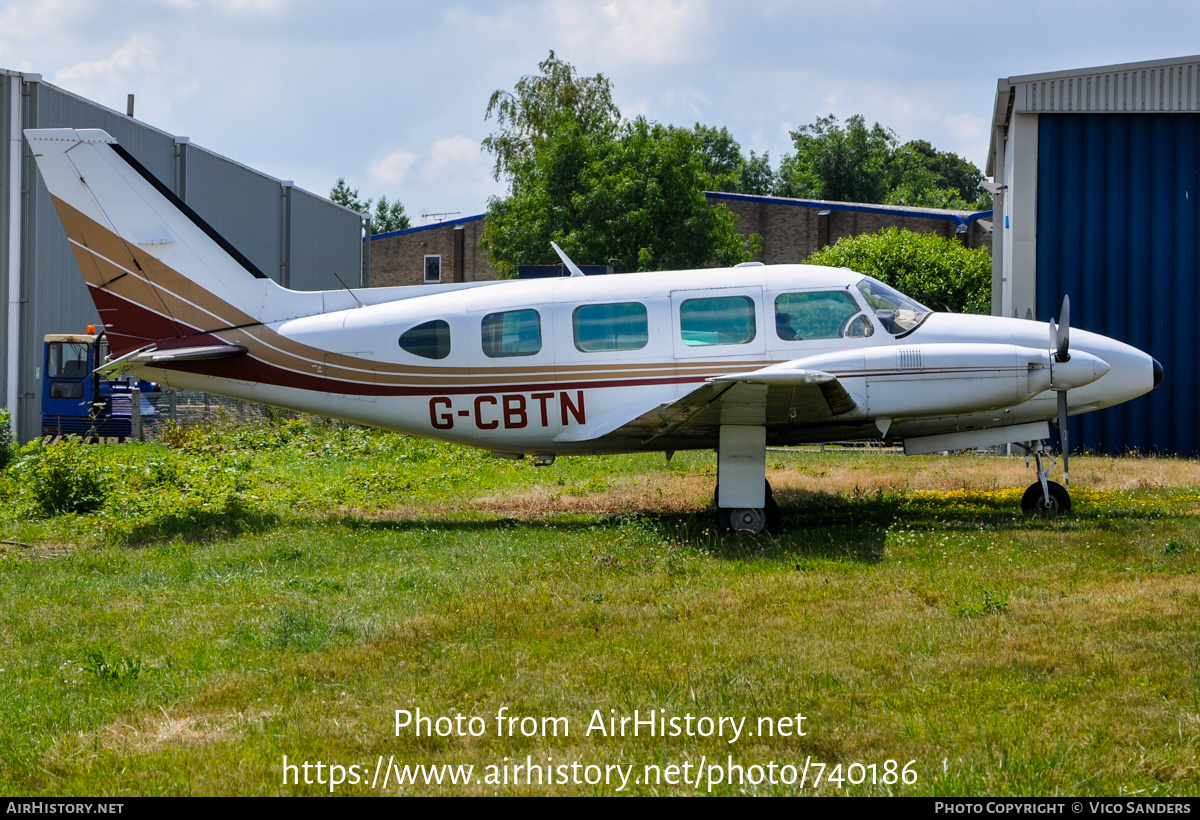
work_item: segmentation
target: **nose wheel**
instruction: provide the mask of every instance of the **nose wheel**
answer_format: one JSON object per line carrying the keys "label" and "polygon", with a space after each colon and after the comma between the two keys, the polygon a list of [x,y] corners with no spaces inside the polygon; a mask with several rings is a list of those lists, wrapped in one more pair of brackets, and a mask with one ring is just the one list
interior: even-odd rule
{"label": "nose wheel", "polygon": [[1062,485],[1052,481],[1047,481],[1047,489],[1043,489],[1041,482],[1036,482],[1029,487],[1024,494],[1021,501],[1021,510],[1027,514],[1040,514],[1052,516],[1071,511],[1071,502],[1068,491]]}
{"label": "nose wheel", "polygon": [[[1070,512],[1072,506],[1068,491],[1063,485],[1049,480],[1048,476],[1055,465],[1055,460],[1046,454],[1040,442],[1035,446],[1026,446],[1027,460],[1029,454],[1034,455],[1036,461],[1038,480],[1028,487],[1021,500],[1021,508],[1024,513],[1052,516]],[[1045,464],[1049,460],[1049,467]]]}

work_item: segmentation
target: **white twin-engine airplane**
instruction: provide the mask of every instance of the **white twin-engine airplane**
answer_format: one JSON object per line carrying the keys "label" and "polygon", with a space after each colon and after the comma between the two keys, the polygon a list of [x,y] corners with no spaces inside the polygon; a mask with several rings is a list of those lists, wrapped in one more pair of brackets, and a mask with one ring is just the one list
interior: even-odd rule
{"label": "white twin-engine airplane", "polygon": [[1069,494],[1047,476],[1054,465],[1043,445],[1053,419],[1065,435],[1065,418],[1142,396],[1160,383],[1163,369],[1151,356],[1110,338],[1077,330],[1069,342],[1066,299],[1059,323],[935,312],[870,277],[846,270],[802,265],[759,266],[586,277],[562,253],[570,278],[300,292],[277,286],[101,130],[27,130],[25,134],[105,327],[113,358],[102,370],[133,373],[171,387],[198,390],[445,440],[550,464],[556,455],[716,448],[718,457],[717,519],[722,528],[755,533],[778,527],[779,514],[764,476],[767,446],[855,440],[901,441],[910,455],[1016,442],[1037,457],[1038,477],[1022,501],[1026,511],[1069,509]]}

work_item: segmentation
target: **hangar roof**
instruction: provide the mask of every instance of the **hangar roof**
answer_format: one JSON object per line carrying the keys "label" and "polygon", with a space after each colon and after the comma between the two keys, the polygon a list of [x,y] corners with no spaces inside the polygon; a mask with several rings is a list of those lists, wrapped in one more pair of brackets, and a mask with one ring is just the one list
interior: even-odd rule
{"label": "hangar roof", "polygon": [[998,80],[986,174],[994,177],[997,152],[997,139],[1001,139],[1013,113],[1163,113],[1200,112],[1200,55],[1015,76]]}

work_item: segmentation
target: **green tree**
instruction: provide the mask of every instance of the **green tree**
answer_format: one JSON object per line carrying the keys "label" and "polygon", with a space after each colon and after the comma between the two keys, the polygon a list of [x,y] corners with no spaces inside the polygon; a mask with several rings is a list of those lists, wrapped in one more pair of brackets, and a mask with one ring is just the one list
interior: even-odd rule
{"label": "green tree", "polygon": [[915,206],[969,210],[989,210],[992,206],[991,196],[982,188],[983,174],[973,163],[953,153],[939,151],[925,140],[913,140],[899,147],[888,162],[887,174],[890,191],[885,201],[889,204],[903,204]]}
{"label": "green tree", "polygon": [[797,152],[785,156],[781,162],[776,183],[776,194],[783,196],[822,199],[836,201],[878,203],[883,202],[888,193],[887,168],[897,143],[895,133],[876,123],[869,129],[861,115],[850,116],[843,128],[831,114],[790,133]]}
{"label": "green tree", "polygon": [[968,249],[959,242],[933,234],[915,232],[888,227],[876,233],[843,238],[835,244],[814,253],[806,262],[812,264],[848,268],[874,277],[936,309],[981,314],[990,313],[992,262],[986,249]]}
{"label": "green tree", "polygon": [[499,180],[504,176],[511,176],[518,162],[528,157],[537,139],[547,135],[551,121],[557,122],[567,115],[585,133],[611,132],[621,121],[620,113],[611,98],[611,82],[602,74],[581,78],[574,67],[558,58],[552,50],[547,58],[539,64],[540,74],[524,76],[516,83],[514,93],[499,89],[490,96],[484,119],[496,118],[498,129],[483,140],[483,149],[495,155],[494,178]]}
{"label": "green tree", "polygon": [[692,131],[699,141],[701,156],[706,173],[712,178],[707,190],[758,195],[771,194],[774,183],[774,175],[770,163],[769,154],[757,155],[752,150],[748,158],[743,155],[739,144],[725,127],[717,128],[696,123]]}
{"label": "green tree", "polygon": [[498,90],[490,97],[486,117],[496,116],[500,128],[484,141],[484,148],[496,155],[495,177],[509,179],[510,196],[489,200],[486,233],[481,243],[500,276],[515,276],[518,265],[558,262],[549,242],[555,241],[578,262],[591,263],[617,258],[623,270],[647,270],[733,264],[749,259],[752,250],[736,230],[736,215],[723,206],[710,207],[703,193],[714,177],[705,167],[710,160],[696,131],[659,125],[645,120],[623,121],[611,98],[611,82],[602,75],[580,79],[574,68],[551,53],[539,66],[541,74],[521,78],[514,94]]}
{"label": "green tree", "polygon": [[358,199],[359,189],[351,189],[346,183],[344,178],[339,178],[330,192],[329,199],[334,202],[370,218],[370,234],[375,235],[408,228],[412,225],[401,202],[397,200],[389,203],[386,197],[381,197],[376,204],[372,198],[364,202]]}
{"label": "green tree", "polygon": [[877,123],[868,128],[862,116],[849,117],[843,127],[831,114],[791,133],[796,152],[785,156],[776,175],[774,193],[781,196],[967,210],[986,210],[991,208],[991,197],[982,188],[983,173],[973,164],[954,153],[939,151],[925,140],[915,140],[898,146],[895,133]]}
{"label": "green tree", "polygon": [[512,193],[508,198],[490,200],[483,244],[495,269],[503,276],[514,276],[518,264],[542,264],[558,261],[549,243],[555,240],[574,260],[587,263],[617,258],[624,270],[651,270],[701,267],[715,262],[726,266],[750,259],[751,251],[736,229],[736,216],[723,206],[709,206],[703,192],[708,179],[696,136],[689,131],[651,123],[640,117],[608,131],[588,131],[568,112],[563,112],[534,143],[531,151],[512,165]]}

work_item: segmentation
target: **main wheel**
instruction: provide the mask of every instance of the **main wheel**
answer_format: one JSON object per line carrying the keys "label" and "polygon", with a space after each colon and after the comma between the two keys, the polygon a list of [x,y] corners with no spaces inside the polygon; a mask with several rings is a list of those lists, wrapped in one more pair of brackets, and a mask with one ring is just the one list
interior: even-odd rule
{"label": "main wheel", "polygon": [[719,532],[729,532],[733,530],[757,533],[778,533],[781,526],[781,514],[769,483],[765,482],[765,507],[760,510],[744,510],[720,507],[718,503],[719,497],[719,489],[714,491],[715,524]]}
{"label": "main wheel", "polygon": [[1049,493],[1049,498],[1045,498],[1040,481],[1031,485],[1024,494],[1021,503],[1022,511],[1027,514],[1037,513],[1052,516],[1064,513],[1071,512],[1071,502],[1068,491],[1061,485],[1052,481],[1047,482]]}

